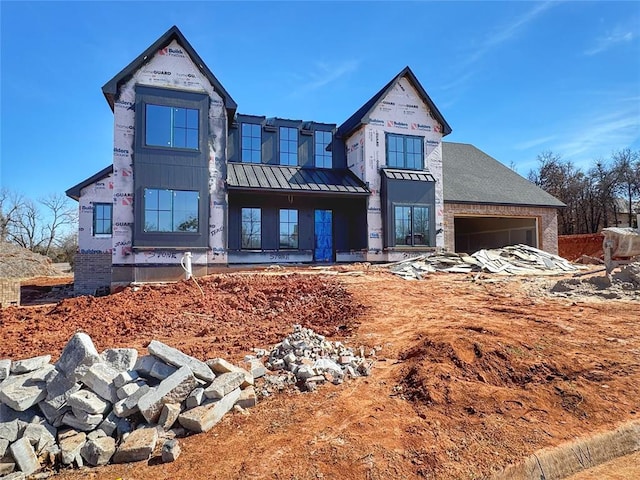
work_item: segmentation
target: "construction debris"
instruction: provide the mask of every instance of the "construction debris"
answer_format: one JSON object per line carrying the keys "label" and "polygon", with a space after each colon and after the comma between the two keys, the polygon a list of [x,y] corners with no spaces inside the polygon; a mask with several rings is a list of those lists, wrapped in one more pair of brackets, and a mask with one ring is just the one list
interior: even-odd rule
{"label": "construction debris", "polygon": [[176,437],[210,430],[232,409],[242,412],[258,403],[254,383],[258,377],[270,378],[261,359],[268,354],[269,368],[286,369],[299,386],[309,391],[325,381],[340,383],[346,378],[369,374],[371,362],[355,355],[350,348],[296,325],[293,333],[270,351],[254,348],[256,355],[248,355],[243,363],[246,369],[219,358],[203,362],[155,340],[148,345],[149,354],[139,357],[134,349],[107,349],[99,355],[89,335],[78,332],[69,340],[56,364],[51,364],[49,355],[14,361],[0,360],[2,378],[0,382],[0,475],[19,473],[30,475],[44,468],[64,465],[81,467],[148,460],[155,453],[165,462],[174,461],[181,453]]}
{"label": "construction debris", "polygon": [[560,257],[526,245],[516,245],[490,250],[479,250],[471,255],[443,252],[445,253],[433,253],[422,255],[387,265],[391,272],[406,279],[421,279],[425,274],[437,272],[460,273],[485,272],[504,275],[555,275],[578,271],[579,267]]}

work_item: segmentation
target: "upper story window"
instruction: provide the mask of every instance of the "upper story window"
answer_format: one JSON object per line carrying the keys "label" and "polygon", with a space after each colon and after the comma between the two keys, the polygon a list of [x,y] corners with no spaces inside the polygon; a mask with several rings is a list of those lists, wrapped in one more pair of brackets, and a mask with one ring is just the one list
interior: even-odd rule
{"label": "upper story window", "polygon": [[298,131],[296,128],[284,127],[280,127],[279,130],[280,140],[279,144],[280,148],[280,165],[294,166],[298,166]]}
{"label": "upper story window", "polygon": [[424,158],[423,149],[423,138],[411,136],[392,134],[387,134],[386,138],[387,146],[387,167],[419,170],[423,169],[423,162]]}
{"label": "upper story window", "polygon": [[146,112],[145,144],[148,146],[158,146],[176,148],[199,149],[199,121],[197,109],[171,107],[167,106],[151,104],[145,104]]}
{"label": "upper story window", "polygon": [[158,189],[144,188],[144,232],[198,232],[198,211],[199,193],[196,191],[188,191],[164,189]]}
{"label": "upper story window", "polygon": [[315,157],[315,166],[318,168],[332,168],[332,151],[327,151],[327,147],[331,144],[332,138],[332,133],[327,131],[321,131],[317,130],[315,133],[314,149]]}
{"label": "upper story window", "polygon": [[113,205],[110,203],[95,203],[93,207],[93,235],[112,235],[112,213]]}
{"label": "upper story window", "polygon": [[241,208],[241,248],[246,249],[261,249],[261,208]]}
{"label": "upper story window", "polygon": [[257,124],[253,124],[243,123],[241,128],[242,156],[242,161],[248,163],[261,163],[261,126]]}
{"label": "upper story window", "polygon": [[298,210],[292,209],[280,209],[279,214],[279,249],[298,249]]}

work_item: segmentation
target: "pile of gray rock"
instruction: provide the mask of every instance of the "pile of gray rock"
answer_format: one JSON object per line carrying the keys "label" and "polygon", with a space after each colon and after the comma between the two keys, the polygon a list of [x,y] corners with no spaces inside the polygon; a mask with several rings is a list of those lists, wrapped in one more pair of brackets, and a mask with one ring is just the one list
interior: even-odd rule
{"label": "pile of gray rock", "polygon": [[266,358],[265,366],[275,374],[265,376],[260,395],[265,396],[283,389],[289,384],[295,384],[302,390],[313,391],[317,386],[326,382],[339,384],[348,378],[369,375],[373,364],[372,360],[365,358],[363,348],[358,356],[351,347],[347,347],[338,341],[334,342],[326,340],[325,336],[316,333],[299,325],[294,325],[294,331],[281,342],[274,346],[270,352],[258,349],[254,350],[259,359]]}
{"label": "pile of gray rock", "polygon": [[56,364],[50,364],[50,355],[15,361],[0,359],[0,477],[13,479],[24,478],[45,467],[98,465],[148,460],[158,445],[164,462],[175,460],[181,451],[175,438],[194,432],[207,432],[233,408],[247,408],[256,405],[254,379],[266,373],[262,362],[256,358],[248,358],[243,369],[219,358],[204,362],[155,340],[148,345],[148,355],[138,356],[137,350],[125,348],[107,349],[99,355],[89,335],[77,333],[69,340]]}

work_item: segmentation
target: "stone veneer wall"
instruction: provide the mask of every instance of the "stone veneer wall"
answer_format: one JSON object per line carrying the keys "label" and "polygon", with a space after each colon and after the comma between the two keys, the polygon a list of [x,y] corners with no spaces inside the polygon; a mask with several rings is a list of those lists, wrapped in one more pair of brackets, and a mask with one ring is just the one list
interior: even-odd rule
{"label": "stone veneer wall", "polygon": [[450,251],[455,251],[455,236],[454,219],[456,215],[487,216],[523,217],[538,218],[538,248],[547,252],[558,255],[558,235],[557,212],[557,208],[508,205],[496,205],[451,203],[445,202],[444,211],[445,248]]}
{"label": "stone veneer wall", "polygon": [[74,278],[74,293],[77,295],[95,295],[97,288],[106,287],[110,288],[112,275],[112,257],[111,253],[95,253],[87,254],[79,253],[75,255]]}
{"label": "stone veneer wall", "polygon": [[16,306],[20,306],[20,282],[18,279],[10,278],[0,278],[0,307]]}

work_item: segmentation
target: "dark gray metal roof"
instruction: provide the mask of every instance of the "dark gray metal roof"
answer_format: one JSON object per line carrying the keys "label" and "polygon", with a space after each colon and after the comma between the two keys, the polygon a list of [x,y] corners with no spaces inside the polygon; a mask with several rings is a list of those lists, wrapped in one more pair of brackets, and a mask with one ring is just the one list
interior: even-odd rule
{"label": "dark gray metal roof", "polygon": [[431,111],[435,119],[441,123],[443,127],[443,136],[450,134],[452,130],[441,113],[426,92],[411,69],[407,66],[370,99],[337,129],[336,136],[344,138],[360,126],[380,100],[383,98],[399,79],[405,76],[416,89]]}
{"label": "dark gray metal roof", "polygon": [[113,165],[109,165],[109,166],[103,169],[92,176],[72,187],[66,190],[65,194],[69,197],[77,201],[79,200],[82,189],[102,179],[106,178],[113,173]]}
{"label": "dark gray metal roof", "polygon": [[565,207],[565,204],[490,156],[470,144],[442,142],[443,170],[443,185],[444,201],[451,203],[464,203],[518,205],[554,207]]}
{"label": "dark gray metal roof", "polygon": [[369,188],[348,169],[318,169],[260,164],[238,163],[228,163],[227,182],[229,190],[244,190],[295,193],[312,193],[366,196],[370,194]]}
{"label": "dark gray metal roof", "polygon": [[114,102],[118,87],[121,83],[127,80],[143,65],[149,61],[157,51],[167,46],[171,41],[176,40],[186,51],[196,65],[207,78],[217,93],[221,96],[228,111],[228,117],[231,122],[237,109],[237,104],[200,57],[175,24],[154,43],[102,87],[103,92],[112,110],[114,109]]}
{"label": "dark gray metal roof", "polygon": [[406,180],[420,181],[431,182],[435,181],[434,177],[430,173],[423,171],[406,170],[392,169],[382,169],[382,173],[389,179]]}

